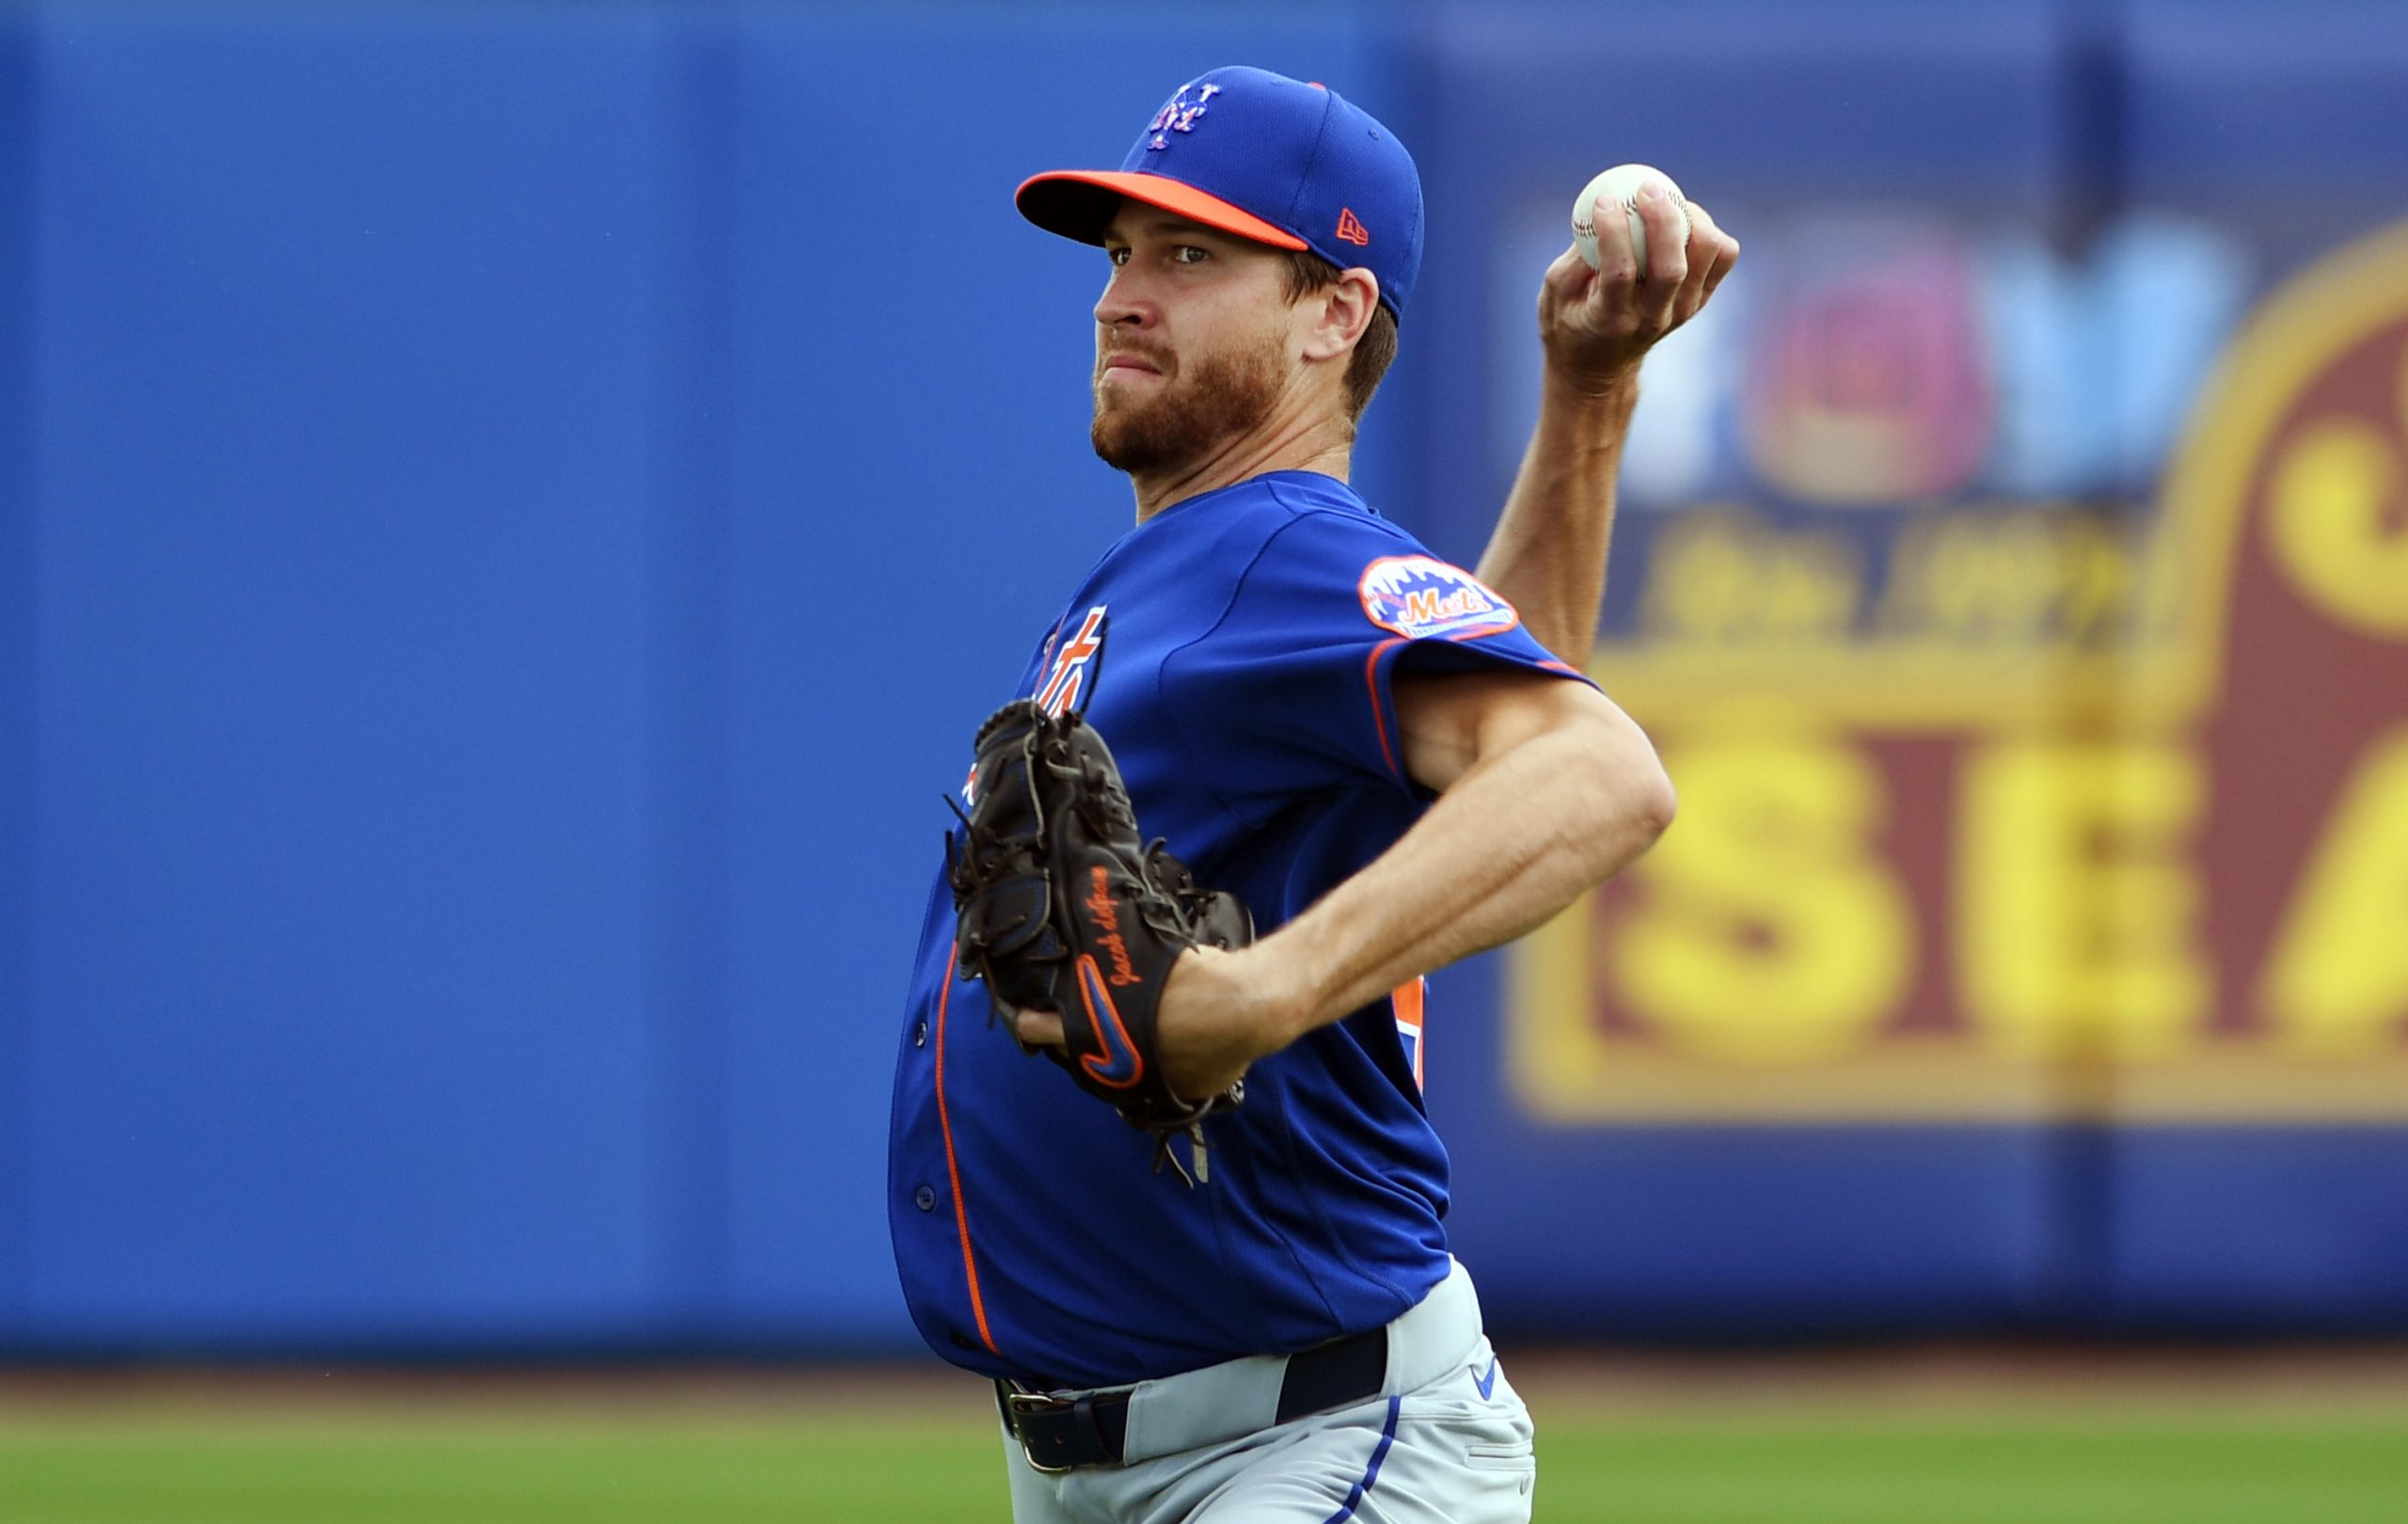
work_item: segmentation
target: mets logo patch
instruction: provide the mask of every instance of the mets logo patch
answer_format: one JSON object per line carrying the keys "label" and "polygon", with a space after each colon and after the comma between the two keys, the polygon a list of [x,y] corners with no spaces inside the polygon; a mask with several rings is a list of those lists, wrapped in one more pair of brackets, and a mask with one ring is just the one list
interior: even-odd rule
{"label": "mets logo patch", "polygon": [[1090,694],[1100,673],[1107,622],[1107,606],[1098,604],[1087,611],[1076,632],[1053,654],[1049,676],[1035,697],[1045,714],[1057,717],[1079,703],[1084,693]]}
{"label": "mets logo patch", "polygon": [[1467,572],[1426,555],[1384,557],[1371,563],[1363,573],[1358,588],[1364,611],[1372,623],[1413,640],[1439,636],[1459,638],[1497,633],[1517,627],[1520,617],[1512,605]]}

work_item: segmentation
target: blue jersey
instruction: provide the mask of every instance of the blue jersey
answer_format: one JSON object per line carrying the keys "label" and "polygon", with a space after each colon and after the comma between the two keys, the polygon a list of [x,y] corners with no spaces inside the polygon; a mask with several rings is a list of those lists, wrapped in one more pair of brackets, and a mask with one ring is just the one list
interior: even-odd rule
{"label": "blue jersey", "polygon": [[[1195,1188],[1151,1167],[1155,1144],[991,1023],[985,985],[955,976],[951,894],[941,869],[931,891],[910,990],[891,1119],[889,1205],[895,1253],[912,1318],[936,1353],[971,1370],[1054,1389],[1128,1384],[1247,1355],[1288,1353],[1386,1323],[1418,1302],[1447,1272],[1448,1159],[1421,1104],[1418,986],[1321,1029],[1251,1068],[1243,1106],[1209,1119],[1210,1180]],[[1203,884],[1237,894],[1267,934],[1381,854],[1417,820],[1429,799],[1404,773],[1389,681],[1402,660],[1418,671],[1501,666],[1578,675],[1531,640],[1506,601],[1377,516],[1341,482],[1314,472],[1276,472],[1179,503],[1133,528],[1099,561],[1037,651],[1015,695],[1083,712],[1114,750],[1143,831],[1163,837]]]}

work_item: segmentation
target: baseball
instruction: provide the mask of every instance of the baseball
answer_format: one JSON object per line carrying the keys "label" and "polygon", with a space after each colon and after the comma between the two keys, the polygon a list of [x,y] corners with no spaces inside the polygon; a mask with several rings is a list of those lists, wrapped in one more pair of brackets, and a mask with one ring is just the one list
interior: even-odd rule
{"label": "baseball", "polygon": [[1648,260],[1645,228],[1635,207],[1640,187],[1650,180],[1660,182],[1667,193],[1681,208],[1683,235],[1685,240],[1690,226],[1686,200],[1677,185],[1663,172],[1646,165],[1629,164],[1609,168],[1594,177],[1580,192],[1572,212],[1572,226],[1577,251],[1593,271],[1601,264],[1593,210],[1600,198],[1617,202],[1626,210],[1633,251],[1642,276]]}

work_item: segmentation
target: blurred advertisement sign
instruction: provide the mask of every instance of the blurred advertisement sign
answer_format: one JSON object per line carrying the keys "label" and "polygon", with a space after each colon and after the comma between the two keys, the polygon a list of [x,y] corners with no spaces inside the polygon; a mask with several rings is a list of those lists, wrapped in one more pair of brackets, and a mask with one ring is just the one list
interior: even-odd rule
{"label": "blurred advertisement sign", "polygon": [[[1553,1122],[2021,1118],[2074,1113],[2140,1119],[2408,1119],[2408,224],[2308,267],[2242,316],[2240,255],[2202,230],[2139,218],[2107,234],[2089,268],[2067,271],[2035,245],[1981,247],[1943,224],[1807,222],[1776,238],[1744,301],[1666,348],[1669,437],[1637,441],[1614,605],[1592,671],[1658,738],[1684,802],[1677,826],[1635,870],[1526,941],[1510,965],[1509,1073],[1520,1103]],[[1726,397],[1684,371],[1681,347],[1742,382]]]}
{"label": "blurred advertisement sign", "polygon": [[1798,501],[1838,504],[1895,503],[1954,494],[1971,478],[1992,434],[1993,402],[1974,295],[1977,277],[1969,252],[1943,222],[1892,220],[1820,221],[1785,242],[1765,333],[1749,373],[1743,418],[1749,455],[1762,482]]}

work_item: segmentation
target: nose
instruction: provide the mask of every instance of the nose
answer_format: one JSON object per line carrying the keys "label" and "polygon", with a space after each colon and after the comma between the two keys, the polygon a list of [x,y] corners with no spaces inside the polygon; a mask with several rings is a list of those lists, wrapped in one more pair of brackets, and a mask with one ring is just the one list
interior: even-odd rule
{"label": "nose", "polygon": [[1142,331],[1152,326],[1157,319],[1156,309],[1137,288],[1126,265],[1117,269],[1093,311],[1099,326],[1122,331]]}

